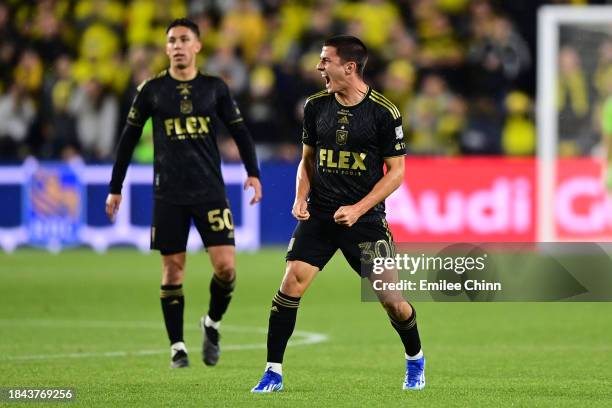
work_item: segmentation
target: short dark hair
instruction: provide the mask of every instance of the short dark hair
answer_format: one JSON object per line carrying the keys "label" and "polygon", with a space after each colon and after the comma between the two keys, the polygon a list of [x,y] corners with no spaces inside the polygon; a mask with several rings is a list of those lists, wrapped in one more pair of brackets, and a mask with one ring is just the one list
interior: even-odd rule
{"label": "short dark hair", "polygon": [[331,37],[324,42],[324,46],[330,46],[335,47],[338,55],[343,62],[355,62],[359,76],[363,78],[364,71],[368,58],[368,54],[367,49],[364,43],[356,37],[347,35],[341,35],[339,36]]}
{"label": "short dark hair", "polygon": [[194,22],[191,20],[187,18],[178,18],[171,22],[168,26],[166,31],[166,35],[172,28],[179,26],[182,26],[187,28],[191,30],[196,36],[199,40],[200,35],[200,31],[198,25]]}

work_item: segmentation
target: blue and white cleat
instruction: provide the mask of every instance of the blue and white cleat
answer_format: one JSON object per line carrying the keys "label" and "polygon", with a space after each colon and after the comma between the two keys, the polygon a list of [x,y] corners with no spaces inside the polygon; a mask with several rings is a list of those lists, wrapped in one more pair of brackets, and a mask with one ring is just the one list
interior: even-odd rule
{"label": "blue and white cleat", "polygon": [[252,388],[251,392],[256,393],[268,393],[281,391],[283,389],[282,376],[268,368],[265,372],[262,378],[258,384],[253,388]]}
{"label": "blue and white cleat", "polygon": [[425,386],[425,358],[421,357],[420,359],[414,360],[406,360],[406,373],[404,382],[403,387],[404,390],[422,390]]}

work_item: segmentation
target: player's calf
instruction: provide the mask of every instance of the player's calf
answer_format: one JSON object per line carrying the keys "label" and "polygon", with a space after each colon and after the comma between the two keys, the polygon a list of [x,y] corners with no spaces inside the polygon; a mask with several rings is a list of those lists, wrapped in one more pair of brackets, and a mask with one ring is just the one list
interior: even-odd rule
{"label": "player's calf", "polygon": [[282,365],[284,354],[288,341],[294,330],[300,298],[286,295],[279,290],[273,299],[270,312],[267,345],[267,362],[265,371],[263,376],[259,383],[252,390],[252,392],[273,392],[282,390]]}
{"label": "player's calf", "polygon": [[[219,329],[221,320],[228,308],[235,285],[235,280],[225,281],[219,278],[218,274],[214,274],[210,283],[210,297],[209,310],[207,315],[201,318],[200,324],[202,329],[203,336],[202,351],[202,359],[205,364],[209,366],[216,365],[220,357],[221,350],[219,343],[220,336]],[[236,276],[231,268],[231,273],[223,276]]]}
{"label": "player's calf", "polygon": [[[160,301],[166,329],[171,346],[172,360],[171,367],[176,368],[188,365],[186,358],[186,350],[183,341],[183,317],[185,300],[183,294],[182,285],[162,285],[160,289]],[[180,350],[184,351],[184,361],[175,363],[176,352]],[[179,355],[176,359],[179,359],[183,356]]]}

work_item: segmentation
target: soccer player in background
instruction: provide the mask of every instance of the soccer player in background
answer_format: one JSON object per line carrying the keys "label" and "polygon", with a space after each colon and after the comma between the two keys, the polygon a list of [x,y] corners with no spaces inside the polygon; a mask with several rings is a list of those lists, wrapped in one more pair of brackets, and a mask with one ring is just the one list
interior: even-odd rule
{"label": "soccer player in background", "polygon": [[251,204],[261,201],[262,192],[254,144],[226,84],[219,78],[201,74],[196,67],[196,55],[201,49],[198,26],[192,21],[183,18],[173,21],[167,28],[166,52],[171,67],[139,86],[120,139],[106,203],[106,212],[112,222],[120,206],[122,185],[131,157],[141,135],[143,125],[149,116],[153,119],[154,163],[154,205],[151,232],[151,248],[160,251],[162,258],[161,307],[171,347],[171,368],[188,367],[189,361],[183,335],[183,315],[185,303],[182,286],[185,270],[186,246],[192,219],[207,249],[214,272],[210,284],[210,300],[208,314],[201,319],[203,334],[202,358],[206,365],[214,366],[220,357],[219,332],[220,322],[230,302],[236,276],[235,269],[234,227],[220,167],[220,159],[213,119],[218,118],[225,124],[237,144],[248,175],[243,187],[255,189]]}
{"label": "soccer player in background", "polygon": [[[300,300],[317,273],[322,270],[337,249],[341,250],[349,264],[357,273],[361,274],[361,257],[368,249],[371,243],[383,244],[391,254],[392,238],[385,219],[384,199],[400,186],[404,177],[404,157],[406,150],[401,124],[400,112],[391,102],[364,82],[363,72],[367,59],[367,49],[359,39],[349,36],[337,36],[325,41],[317,67],[326,81],[326,89],[309,97],[305,102],[303,129],[303,155],[297,171],[295,199],[291,213],[299,221],[288,246],[286,270],[279,290],[273,299],[270,313],[267,346],[267,362],[263,377],[251,392],[274,392],[283,389],[282,374],[283,357],[287,343],[294,329]],[[424,369],[425,362],[418,332],[414,307],[400,297],[393,300],[386,299],[380,300],[404,346],[407,366],[403,389],[421,389],[425,386]]]}

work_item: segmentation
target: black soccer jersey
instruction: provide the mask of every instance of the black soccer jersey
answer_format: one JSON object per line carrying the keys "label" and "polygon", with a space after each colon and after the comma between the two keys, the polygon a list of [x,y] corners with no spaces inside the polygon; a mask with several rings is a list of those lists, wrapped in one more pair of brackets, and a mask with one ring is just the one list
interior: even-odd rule
{"label": "black soccer jersey", "polygon": [[[216,131],[213,125],[217,117],[225,124],[236,141],[249,176],[259,176],[253,143],[244,125],[242,116],[225,83],[219,78],[198,73],[194,79],[187,81],[180,81],[172,77],[165,70],[156,77],[143,83],[139,88],[128,116],[126,128],[128,135],[132,134],[130,127],[138,130],[136,139],[140,137],[140,129],[148,118],[152,116],[154,147],[154,193],[156,198],[178,204],[191,204],[224,199],[226,194],[220,167],[220,155],[216,141]],[[133,146],[123,147],[123,139],[119,146],[117,162],[113,170],[113,177],[111,183],[111,193],[120,193],[122,184],[133,149]],[[122,139],[129,138],[125,129]]]}
{"label": "black soccer jersey", "polygon": [[[339,103],[333,94],[322,91],[308,98],[304,108],[304,124],[302,138],[303,143],[316,148],[315,168],[308,202],[310,208],[325,215],[332,215],[340,206],[353,205],[367,195],[384,175],[384,158],[406,155],[406,148],[401,125],[401,116],[399,110],[381,94],[370,88],[361,102],[352,106],[345,106]],[[384,214],[385,206],[383,201],[372,208],[367,214]]]}

